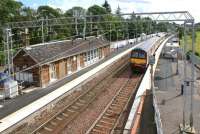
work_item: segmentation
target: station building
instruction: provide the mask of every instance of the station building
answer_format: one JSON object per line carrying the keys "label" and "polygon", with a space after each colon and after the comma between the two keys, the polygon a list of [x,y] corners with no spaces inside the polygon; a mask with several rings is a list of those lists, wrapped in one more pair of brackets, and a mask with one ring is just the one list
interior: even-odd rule
{"label": "station building", "polygon": [[69,75],[79,70],[97,62],[110,54],[110,43],[102,37],[88,37],[84,39],[67,40],[52,42],[47,44],[43,43],[44,44],[39,44],[26,47],[22,49],[17,52],[13,59],[15,73],[15,79],[19,81],[23,81],[31,85],[39,87],[45,87],[51,83],[56,81]]}

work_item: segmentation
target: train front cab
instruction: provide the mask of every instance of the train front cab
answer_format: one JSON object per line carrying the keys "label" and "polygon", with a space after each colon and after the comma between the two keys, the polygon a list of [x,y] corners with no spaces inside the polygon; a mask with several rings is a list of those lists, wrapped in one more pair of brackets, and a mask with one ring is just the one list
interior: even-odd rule
{"label": "train front cab", "polygon": [[130,61],[131,65],[131,68],[133,72],[137,72],[141,73],[145,72],[147,65],[147,54],[144,50],[140,49],[134,49],[133,51],[132,49]]}

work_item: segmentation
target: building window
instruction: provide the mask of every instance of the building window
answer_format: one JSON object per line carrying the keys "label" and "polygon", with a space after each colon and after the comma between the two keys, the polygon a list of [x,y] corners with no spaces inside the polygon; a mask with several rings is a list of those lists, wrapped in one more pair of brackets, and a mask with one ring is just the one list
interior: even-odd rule
{"label": "building window", "polygon": [[93,60],[94,56],[94,52],[93,54],[94,51],[93,50],[89,51],[91,52],[91,60]]}
{"label": "building window", "polygon": [[99,51],[99,57],[102,58],[103,56],[102,57],[103,48],[100,48]]}
{"label": "building window", "polygon": [[87,62],[87,56],[85,52],[83,55],[84,58],[84,62]]}
{"label": "building window", "polygon": [[91,51],[87,52],[87,61],[90,61],[90,52]]}
{"label": "building window", "polygon": [[67,69],[69,75],[72,71],[72,65],[71,58],[72,60],[71,56],[69,59],[68,57],[67,64]]}
{"label": "building window", "polygon": [[76,56],[74,56],[73,59],[73,61],[76,61]]}
{"label": "building window", "polygon": [[94,58],[98,57],[97,56],[97,49],[95,49],[94,52]]}
{"label": "building window", "polygon": [[79,71],[81,63],[80,56],[79,54],[77,57],[77,68]]}
{"label": "building window", "polygon": [[99,59],[99,49],[97,49],[97,56]]}
{"label": "building window", "polygon": [[56,68],[55,64],[50,64],[50,79],[51,81],[57,79],[56,74]]}

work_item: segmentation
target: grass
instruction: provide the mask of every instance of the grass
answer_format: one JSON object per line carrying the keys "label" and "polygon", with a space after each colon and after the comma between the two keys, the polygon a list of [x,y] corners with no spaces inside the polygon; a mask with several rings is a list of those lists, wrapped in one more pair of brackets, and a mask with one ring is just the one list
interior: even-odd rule
{"label": "grass", "polygon": [[[200,57],[200,31],[196,31],[196,36],[195,45],[195,49],[196,53],[198,53]],[[188,46],[187,47],[187,51],[192,50],[192,39],[191,35],[189,35],[187,36],[187,40]],[[183,39],[179,42],[181,43],[181,47],[183,47]]]}

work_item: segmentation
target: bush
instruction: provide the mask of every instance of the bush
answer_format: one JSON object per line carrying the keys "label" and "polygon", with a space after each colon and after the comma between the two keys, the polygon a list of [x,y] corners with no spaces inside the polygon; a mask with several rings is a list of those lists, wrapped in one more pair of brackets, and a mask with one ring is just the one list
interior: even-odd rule
{"label": "bush", "polygon": [[5,59],[4,53],[2,51],[0,54],[0,65],[3,65],[5,60],[4,57]]}
{"label": "bush", "polygon": [[[186,54],[186,59],[189,60],[190,58],[191,53],[192,55],[192,50],[189,50]],[[195,52],[195,55],[200,57],[200,54],[197,52]]]}
{"label": "bush", "polygon": [[197,56],[200,56],[200,54],[197,52],[195,52],[196,57]]}
{"label": "bush", "polygon": [[192,54],[192,50],[189,50],[186,54],[186,59],[189,60],[190,60],[190,55]]}

